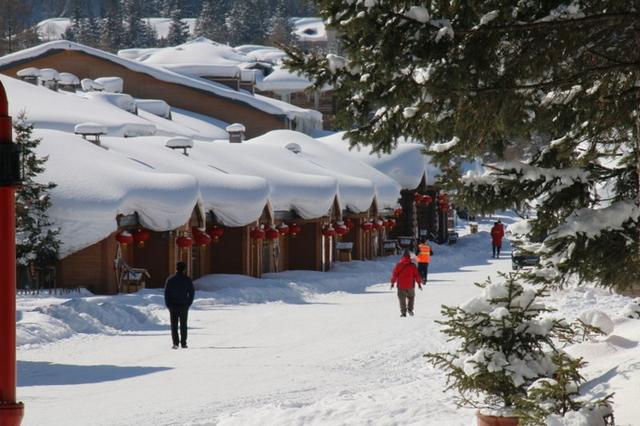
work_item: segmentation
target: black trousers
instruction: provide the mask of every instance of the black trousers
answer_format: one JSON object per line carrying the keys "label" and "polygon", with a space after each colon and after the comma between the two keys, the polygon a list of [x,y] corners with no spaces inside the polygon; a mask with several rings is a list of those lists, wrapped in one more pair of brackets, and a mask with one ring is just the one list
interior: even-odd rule
{"label": "black trousers", "polygon": [[423,284],[426,284],[428,272],[429,263],[428,262],[420,263],[419,261],[418,265],[418,269],[420,274],[422,278]]}
{"label": "black trousers", "polygon": [[[169,308],[170,314],[171,331],[173,343],[176,347],[179,343],[184,346],[187,342],[187,325],[189,305],[177,305]],[[180,337],[178,334],[178,321],[180,324]]]}
{"label": "black trousers", "polygon": [[501,248],[501,243],[500,245],[494,244],[492,242],[492,253],[493,257],[499,257]]}

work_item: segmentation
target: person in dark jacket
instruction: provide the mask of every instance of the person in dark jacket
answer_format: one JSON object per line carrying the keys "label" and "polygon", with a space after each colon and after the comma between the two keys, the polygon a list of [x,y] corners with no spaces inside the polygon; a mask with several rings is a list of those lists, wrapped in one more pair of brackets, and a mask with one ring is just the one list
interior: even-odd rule
{"label": "person in dark jacket", "polygon": [[[173,349],[177,349],[179,343],[182,348],[187,348],[187,327],[188,311],[194,299],[195,291],[192,280],[185,273],[187,266],[185,262],[178,262],[176,265],[176,273],[166,280],[164,294],[166,307],[169,309],[170,314],[171,332],[173,343]],[[180,324],[180,337],[178,333],[178,321]]]}
{"label": "person in dark jacket", "polygon": [[411,252],[407,249],[405,249],[403,256],[394,268],[391,279],[391,289],[397,282],[397,293],[399,300],[401,313],[401,317],[406,317],[407,312],[412,316],[414,315],[415,285],[416,283],[422,291],[422,285],[421,276],[416,265],[411,260]]}

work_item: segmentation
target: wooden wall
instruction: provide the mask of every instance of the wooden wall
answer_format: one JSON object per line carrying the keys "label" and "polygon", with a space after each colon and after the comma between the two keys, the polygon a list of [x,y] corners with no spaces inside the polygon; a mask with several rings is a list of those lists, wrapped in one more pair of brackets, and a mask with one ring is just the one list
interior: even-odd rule
{"label": "wooden wall", "polygon": [[171,106],[185,109],[206,115],[229,123],[240,122],[245,125],[247,138],[258,136],[272,130],[286,128],[287,124],[284,117],[269,114],[243,103],[215,95],[211,93],[175,83],[162,81],[144,73],[136,72],[114,62],[79,51],[67,50],[57,50],[36,58],[31,58],[21,62],[3,66],[0,70],[3,74],[16,77],[16,72],[26,67],[47,68],[53,68],[60,72],[70,72],[81,78],[94,78],[109,76],[117,76],[122,78],[124,82],[124,92],[135,97],[166,100]]}
{"label": "wooden wall", "polygon": [[114,233],[103,240],[84,249],[70,255],[60,260],[57,265],[56,270],[57,287],[65,288],[84,287],[97,294],[113,294],[117,293],[117,288],[114,262],[117,245]]}
{"label": "wooden wall", "polygon": [[302,223],[298,222],[302,229],[301,233],[294,237],[289,236],[289,270],[322,270],[322,246],[321,223],[317,222]]}
{"label": "wooden wall", "polygon": [[214,273],[221,274],[249,274],[249,266],[248,227],[225,227],[223,236],[216,242],[211,244],[208,249],[210,260],[208,274]]}

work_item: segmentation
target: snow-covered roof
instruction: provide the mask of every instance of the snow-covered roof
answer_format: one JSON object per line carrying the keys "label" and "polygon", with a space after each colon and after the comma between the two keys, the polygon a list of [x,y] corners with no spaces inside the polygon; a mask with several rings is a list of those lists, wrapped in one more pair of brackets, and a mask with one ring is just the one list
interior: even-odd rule
{"label": "snow-covered roof", "polygon": [[256,61],[241,53],[235,51],[232,47],[214,42],[205,38],[198,38],[181,45],[159,49],[146,55],[138,60],[143,63],[150,65],[158,66],[186,75],[200,77],[212,76],[221,77],[240,77],[240,69],[245,69],[256,64]]}
{"label": "snow-covered roof", "polygon": [[174,229],[187,222],[198,199],[198,183],[192,175],[161,173],[141,163],[133,161],[92,144],[73,134],[49,129],[34,129],[34,136],[42,139],[37,149],[38,156],[49,156],[45,169],[36,179],[43,182],[55,182],[57,186],[51,190],[52,205],[47,214],[61,230],[62,256],[78,251],[105,238],[117,229],[116,215],[137,213],[143,226],[157,231]]}
{"label": "snow-covered roof", "polygon": [[149,169],[164,173],[177,173],[193,176],[197,181],[197,201],[207,211],[212,211],[221,223],[227,226],[243,226],[259,218],[266,204],[269,193],[269,189],[265,180],[258,177],[227,173],[212,167],[207,158],[199,153],[194,147],[201,145],[211,145],[213,142],[192,142],[193,148],[189,149],[189,156],[182,155],[182,150],[174,150],[166,147],[168,142],[176,142],[176,138],[169,138],[156,136],[130,139],[111,137],[103,138],[102,145],[124,156],[146,165]]}
{"label": "snow-covered roof", "polygon": [[296,119],[307,122],[306,127],[321,128],[322,114],[317,111],[300,108],[290,104],[266,97],[255,95],[242,91],[237,91],[220,84],[199,78],[194,78],[159,67],[131,60],[100,50],[69,41],[60,40],[41,44],[31,48],[9,54],[0,58],[0,67],[5,66],[60,50],[79,51],[115,63],[133,71],[143,73],[165,82],[181,85],[206,92],[212,95],[228,99],[232,101],[241,103],[269,114],[286,117],[292,120]]}
{"label": "snow-covered roof", "polygon": [[106,126],[108,135],[131,136],[138,135],[142,131],[147,133],[155,131],[155,126],[150,122],[123,110],[107,102],[98,102],[80,97],[67,92],[58,92],[47,89],[41,86],[37,86],[0,74],[0,79],[6,90],[9,101],[10,114],[15,118],[23,110],[27,112],[29,121],[37,128],[47,128],[73,133],[75,125],[84,122],[95,122]]}
{"label": "snow-covered roof", "polygon": [[260,76],[256,81],[256,87],[261,91],[286,92],[294,92],[303,91],[312,85],[312,82],[298,73],[292,72],[277,65],[270,74],[265,77]]}
{"label": "snow-covered roof", "polygon": [[217,141],[212,143],[197,143],[191,151],[189,155],[194,158],[201,159],[222,172],[234,174],[243,174],[262,177],[269,183],[269,200],[274,211],[294,211],[304,219],[313,219],[327,215],[337,194],[339,181],[328,172],[298,157],[290,151],[270,146],[244,143],[229,143],[225,141]]}
{"label": "snow-covered roof", "polygon": [[[301,133],[287,130],[275,130],[261,136],[246,141],[247,144],[257,144],[275,146],[288,150],[291,144],[296,144],[296,152],[299,148],[299,156],[314,164],[336,173],[340,176],[349,176],[364,179],[372,184],[373,191],[366,197],[364,191],[358,199],[358,203],[353,202],[345,204],[353,211],[366,211],[370,206],[374,195],[379,209],[393,208],[397,206],[401,188],[397,182],[374,168],[344,153],[325,143]],[[339,178],[339,188],[342,193],[343,185]]]}
{"label": "snow-covered roof", "polygon": [[306,18],[299,18],[294,21],[294,33],[300,41],[309,42],[327,42],[327,35],[325,26],[322,18],[316,17],[308,17]]}
{"label": "snow-covered roof", "polygon": [[318,139],[348,155],[371,166],[395,180],[405,189],[414,189],[418,187],[424,176],[427,184],[432,184],[436,176],[440,174],[440,169],[430,163],[430,156],[423,154],[423,144],[404,142],[399,144],[390,154],[372,154],[369,148],[357,146],[349,150],[349,140],[343,139],[345,132],[339,132]]}

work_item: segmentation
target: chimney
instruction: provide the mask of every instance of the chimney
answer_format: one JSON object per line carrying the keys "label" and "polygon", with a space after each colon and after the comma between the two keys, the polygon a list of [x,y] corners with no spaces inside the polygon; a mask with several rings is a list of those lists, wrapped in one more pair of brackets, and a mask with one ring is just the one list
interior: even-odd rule
{"label": "chimney", "polygon": [[40,75],[40,69],[32,67],[28,67],[20,70],[16,73],[18,78],[25,82],[36,85],[38,85],[38,79]]}
{"label": "chimney", "polygon": [[188,156],[188,149],[193,148],[194,143],[192,139],[178,136],[179,137],[172,137],[166,141],[165,146],[172,149],[182,149],[185,156]]}
{"label": "chimney", "polygon": [[228,126],[224,129],[229,133],[229,143],[241,143],[245,138],[245,133],[246,129],[245,126],[239,123],[234,123]]}

